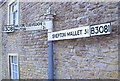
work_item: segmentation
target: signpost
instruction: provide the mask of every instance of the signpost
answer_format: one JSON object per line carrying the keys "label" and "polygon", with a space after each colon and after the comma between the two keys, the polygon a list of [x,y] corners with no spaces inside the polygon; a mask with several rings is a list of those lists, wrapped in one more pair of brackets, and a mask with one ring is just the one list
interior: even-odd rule
{"label": "signpost", "polygon": [[110,34],[111,32],[111,23],[104,23],[106,24],[95,25],[82,27],[70,29],[60,31],[54,32],[49,33],[48,36],[48,40],[51,41],[60,40],[69,39],[80,38],[93,36],[98,35]]}
{"label": "signpost", "polygon": [[90,37],[90,31],[89,26],[85,26],[87,27],[81,27],[72,29],[64,30],[56,32],[52,32],[48,34],[49,36],[48,35],[48,40],[53,40],[51,41],[57,40],[70,39],[79,38],[86,37]]}
{"label": "signpost", "polygon": [[26,32],[27,31],[36,30],[43,30],[47,29],[46,26],[46,21],[43,22],[42,21],[40,25],[25,27]]}
{"label": "signpost", "polygon": [[[71,29],[63,30],[55,32],[52,32],[48,33],[48,40],[51,41],[59,40],[70,39],[80,38],[93,36],[100,35],[110,34],[111,32],[111,23],[103,23],[105,24],[93,25],[87,26],[75,28]],[[10,25],[8,25],[4,26],[4,32],[14,32],[14,30],[18,28],[19,29],[23,29],[21,28],[25,29],[25,31],[40,30],[48,30],[47,26],[48,27],[49,27],[48,25],[48,21],[43,21],[45,22],[37,23],[33,23],[32,25],[28,26],[23,25],[19,27],[18,25],[18,27]]]}
{"label": "signpost", "polygon": [[20,29],[24,29],[26,31],[39,30],[46,30],[47,29],[46,26],[46,22],[48,21],[42,21],[38,23],[31,23],[27,25],[26,24],[16,25],[5,25],[3,29],[3,32],[14,32],[16,30]]}

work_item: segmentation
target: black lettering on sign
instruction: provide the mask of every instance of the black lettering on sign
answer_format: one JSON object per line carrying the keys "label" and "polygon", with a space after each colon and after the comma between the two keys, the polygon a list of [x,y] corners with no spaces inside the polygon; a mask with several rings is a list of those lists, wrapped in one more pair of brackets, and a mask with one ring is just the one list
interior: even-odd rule
{"label": "black lettering on sign", "polygon": [[87,34],[88,33],[87,29],[85,29],[85,33],[83,34]]}
{"label": "black lettering on sign", "polygon": [[108,31],[108,26],[106,24],[104,27],[104,32],[107,33]]}
{"label": "black lettering on sign", "polygon": [[67,32],[67,36],[71,36],[72,34],[72,32]]}
{"label": "black lettering on sign", "polygon": [[57,34],[52,34],[52,38],[56,38],[65,37],[66,35],[66,33],[59,33]]}
{"label": "black lettering on sign", "polygon": [[98,34],[99,30],[98,31],[98,26],[96,26],[94,32],[96,34]]}
{"label": "black lettering on sign", "polygon": [[53,33],[52,38],[54,38],[54,34]]}
{"label": "black lettering on sign", "polygon": [[107,25],[94,26],[92,27],[91,25],[91,34],[97,34],[108,33],[109,31],[109,27],[110,25],[105,24]]}
{"label": "black lettering on sign", "polygon": [[82,34],[82,30],[78,30],[77,33],[77,35],[81,35]]}
{"label": "black lettering on sign", "polygon": [[53,33],[52,38],[58,38],[58,34],[54,34]]}
{"label": "black lettering on sign", "polygon": [[99,32],[102,33],[103,33],[103,26],[100,26],[99,28]]}
{"label": "black lettering on sign", "polygon": [[94,34],[94,27],[91,27],[91,34]]}
{"label": "black lettering on sign", "polygon": [[66,33],[60,33],[60,37],[62,37],[66,36]]}
{"label": "black lettering on sign", "polygon": [[12,25],[5,25],[4,30],[5,31],[10,31],[8,32],[14,31],[14,26]]}
{"label": "black lettering on sign", "polygon": [[60,34],[56,34],[56,38],[59,38]]}

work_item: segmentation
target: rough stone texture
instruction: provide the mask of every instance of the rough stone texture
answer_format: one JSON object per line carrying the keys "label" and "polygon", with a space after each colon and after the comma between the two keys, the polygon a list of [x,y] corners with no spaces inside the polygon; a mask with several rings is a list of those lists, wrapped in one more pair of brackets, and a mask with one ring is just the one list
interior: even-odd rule
{"label": "rough stone texture", "polygon": [[[57,41],[53,42],[54,60],[54,78],[57,79],[116,79],[118,76],[118,4],[114,2],[110,2],[106,3],[102,2],[73,2],[59,3],[53,2],[55,3],[34,2],[30,3],[25,3],[21,2],[20,5],[20,18],[19,22],[22,23],[30,23],[37,22],[45,18],[44,17],[43,15],[46,11],[46,9],[50,6],[55,10],[56,14],[54,21],[54,26],[53,30],[56,31],[67,29],[75,28],[81,26],[87,25],[98,24],[108,22],[112,22],[112,33],[109,35],[100,36],[96,36],[85,38],[80,38],[76,39],[66,40]],[[3,33],[3,38],[2,42],[3,46],[3,65],[2,63],[3,69],[3,78],[9,78],[8,73],[8,65],[7,57],[6,59],[8,53],[18,53],[19,55],[19,70],[20,78],[23,79],[46,79],[48,78],[47,73],[48,68],[47,41],[47,31],[24,31],[20,30],[22,31],[17,31],[13,33]],[[6,12],[4,11],[3,15],[5,19],[4,18],[4,23],[6,23]],[[7,3],[2,7],[7,10],[6,7]]]}
{"label": "rough stone texture", "polygon": [[31,31],[33,32],[29,31],[31,32],[21,32],[22,38],[21,36],[22,42],[22,53],[20,55],[20,78],[24,79],[25,78],[33,79],[37,79],[41,78],[42,79],[46,78],[47,80],[47,62],[48,64],[47,59],[47,32],[45,31]]}
{"label": "rough stone texture", "polygon": [[[7,47],[7,42],[8,38],[7,40],[7,34],[2,32],[2,79],[8,79],[9,78],[8,75],[8,60],[7,62],[8,58],[7,59],[8,55],[6,54],[8,54],[7,49],[8,48],[10,47]],[[7,24],[7,6],[6,5],[8,4],[6,4],[1,7],[2,11],[3,11],[1,15],[2,17],[2,22],[1,20],[2,24],[1,28],[3,28],[3,26]]]}
{"label": "rough stone texture", "polygon": [[0,14],[1,12],[0,19],[0,67],[1,65],[0,70],[0,80],[2,80],[2,9],[0,7]]}

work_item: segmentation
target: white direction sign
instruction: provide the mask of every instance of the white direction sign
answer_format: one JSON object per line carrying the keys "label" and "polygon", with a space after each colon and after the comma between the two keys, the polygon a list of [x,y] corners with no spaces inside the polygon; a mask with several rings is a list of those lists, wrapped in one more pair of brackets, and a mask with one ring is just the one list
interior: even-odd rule
{"label": "white direction sign", "polygon": [[36,30],[45,30],[46,28],[44,26],[40,25],[39,26],[35,26],[25,27],[26,32],[27,31]]}
{"label": "white direction sign", "polygon": [[47,21],[42,21],[38,23],[31,23],[28,25],[24,24],[18,25],[5,25],[3,31],[4,32],[14,32],[15,29],[25,29],[26,31],[39,30],[47,30],[48,28],[47,29],[47,24],[45,24],[50,22]]}
{"label": "white direction sign", "polygon": [[48,33],[48,40],[50,41],[51,40],[52,41],[57,40],[70,39],[79,38],[86,37],[90,37],[90,30],[89,26],[84,26],[86,27],[81,27],[72,29],[64,30],[61,31]]}
{"label": "white direction sign", "polygon": [[54,32],[48,33],[48,40],[51,41],[59,40],[70,39],[78,38],[87,37],[98,35],[110,34],[111,32],[111,23],[104,23],[106,24],[95,25],[82,27],[76,28],[65,30]]}
{"label": "white direction sign", "polygon": [[44,22],[40,22],[43,24],[36,26],[25,27],[26,31],[37,30],[43,30],[47,29],[45,25],[46,25],[46,24],[45,20]]}

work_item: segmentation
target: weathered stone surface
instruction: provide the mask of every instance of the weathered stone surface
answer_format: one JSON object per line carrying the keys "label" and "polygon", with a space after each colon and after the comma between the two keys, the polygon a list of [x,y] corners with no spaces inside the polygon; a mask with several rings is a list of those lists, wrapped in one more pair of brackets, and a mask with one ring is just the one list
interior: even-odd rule
{"label": "weathered stone surface", "polygon": [[[53,42],[54,62],[54,78],[57,79],[116,79],[118,75],[118,21],[118,6],[116,2],[107,2],[109,3],[101,2],[77,2],[73,3],[73,2],[56,3],[48,2],[49,3],[41,2],[20,2],[20,15],[19,13],[20,21],[19,19],[20,24],[23,23],[31,23],[41,21],[39,20],[44,19],[43,15],[46,10],[49,6],[50,5],[55,10],[56,14],[54,21],[54,26],[53,31],[58,31],[66,29],[69,29],[78,27],[88,25],[98,24],[108,22],[112,22],[112,31],[110,35],[97,36],[85,38],[81,38],[68,40],[55,41]],[[2,38],[2,48],[3,54],[2,52],[3,62],[2,76],[4,80],[5,79],[9,78],[8,73],[8,58],[7,60],[8,53],[18,53],[19,55],[19,67],[20,79],[46,79],[48,78],[47,73],[48,68],[47,41],[47,31],[19,31],[21,32],[8,33],[10,34],[3,33]],[[7,22],[7,2],[3,8],[5,10],[3,13],[3,17],[5,18],[3,22],[4,22],[5,25]]]}

